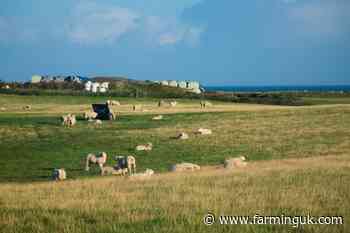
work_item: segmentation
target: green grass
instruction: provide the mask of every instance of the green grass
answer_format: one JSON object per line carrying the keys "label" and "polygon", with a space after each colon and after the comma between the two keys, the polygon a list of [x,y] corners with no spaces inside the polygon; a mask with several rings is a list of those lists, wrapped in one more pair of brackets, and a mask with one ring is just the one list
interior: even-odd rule
{"label": "green grass", "polygon": [[[67,169],[71,178],[85,177],[98,174],[97,168],[90,173],[83,172],[85,156],[89,153],[107,152],[109,156],[108,163],[112,166],[114,155],[122,155],[135,154],[140,169],[151,168],[159,172],[165,172],[171,164],[179,162],[193,162],[202,165],[212,165],[221,163],[226,157],[245,155],[251,160],[260,160],[350,153],[348,127],[350,120],[350,108],[334,107],[332,108],[295,108],[283,110],[215,113],[182,113],[165,115],[165,119],[161,121],[151,121],[152,115],[122,115],[119,120],[112,122],[105,122],[101,127],[97,127],[85,121],[78,121],[77,126],[71,129],[62,127],[58,115],[48,115],[44,112],[40,114],[13,114],[9,112],[0,114],[0,138],[1,160],[0,181],[34,181],[47,180],[52,169],[62,167]],[[38,104],[43,103],[51,105],[61,103],[65,105],[87,103],[91,101],[90,97],[82,97],[70,102],[68,96],[47,99],[43,97],[28,98],[27,103]],[[155,145],[152,152],[134,152],[135,145],[151,142]],[[215,134],[207,137],[196,136],[191,133],[200,127],[211,128]],[[182,131],[190,133],[190,139],[186,141],[179,141],[170,138]],[[22,97],[11,97],[11,102],[23,101]]]}

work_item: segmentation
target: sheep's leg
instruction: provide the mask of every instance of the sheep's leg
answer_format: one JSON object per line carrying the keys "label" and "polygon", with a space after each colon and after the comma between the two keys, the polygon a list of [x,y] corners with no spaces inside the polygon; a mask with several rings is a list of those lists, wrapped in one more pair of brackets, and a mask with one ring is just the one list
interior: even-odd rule
{"label": "sheep's leg", "polygon": [[88,171],[89,171],[89,165],[90,163],[89,158],[87,158],[86,163],[86,165],[85,170]]}

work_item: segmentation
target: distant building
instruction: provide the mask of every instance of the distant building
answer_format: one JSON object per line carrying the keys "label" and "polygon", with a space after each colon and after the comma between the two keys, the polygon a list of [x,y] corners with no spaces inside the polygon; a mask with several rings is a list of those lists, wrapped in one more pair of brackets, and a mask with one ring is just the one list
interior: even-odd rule
{"label": "distant building", "polygon": [[185,81],[179,81],[178,83],[178,87],[186,89],[187,87],[187,82]]}
{"label": "distant building", "polygon": [[159,82],[161,85],[168,86],[177,87],[182,88],[195,93],[199,94],[202,92],[200,88],[200,83],[196,81],[182,81],[168,80],[164,80]]}
{"label": "distant building", "polygon": [[109,87],[109,83],[107,82],[105,82],[101,83],[88,81],[88,82],[85,83],[85,90],[90,92],[97,93],[97,92],[104,93],[108,91]]}
{"label": "distant building", "polygon": [[164,81],[160,81],[160,84],[164,86],[168,86],[169,84],[170,83],[166,80],[162,80]]}
{"label": "distant building", "polygon": [[173,80],[169,80],[171,81],[168,81],[168,85],[173,87],[177,87],[178,85],[177,81]]}

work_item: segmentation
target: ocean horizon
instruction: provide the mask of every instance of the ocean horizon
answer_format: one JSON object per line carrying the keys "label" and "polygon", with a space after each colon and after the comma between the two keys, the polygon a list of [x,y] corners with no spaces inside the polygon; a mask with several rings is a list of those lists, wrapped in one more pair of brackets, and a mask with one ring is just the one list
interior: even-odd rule
{"label": "ocean horizon", "polygon": [[231,85],[227,86],[204,86],[205,91],[213,91],[236,92],[350,92],[350,85],[294,85],[279,85],[273,86],[275,85],[257,86],[244,86],[234,85]]}

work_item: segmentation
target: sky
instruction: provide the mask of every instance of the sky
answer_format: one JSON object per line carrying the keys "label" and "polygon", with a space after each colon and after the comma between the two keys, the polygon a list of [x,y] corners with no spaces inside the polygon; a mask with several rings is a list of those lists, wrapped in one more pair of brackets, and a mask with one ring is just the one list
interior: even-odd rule
{"label": "sky", "polygon": [[135,79],[144,80],[198,80],[204,85],[323,85],[350,84],[350,0],[175,0],[62,0],[58,1],[36,0],[2,0],[0,4],[0,79],[7,81],[28,81],[33,74],[46,75],[66,75],[75,74],[85,76],[124,76]]}

